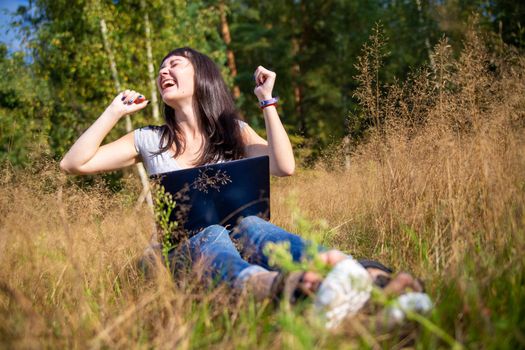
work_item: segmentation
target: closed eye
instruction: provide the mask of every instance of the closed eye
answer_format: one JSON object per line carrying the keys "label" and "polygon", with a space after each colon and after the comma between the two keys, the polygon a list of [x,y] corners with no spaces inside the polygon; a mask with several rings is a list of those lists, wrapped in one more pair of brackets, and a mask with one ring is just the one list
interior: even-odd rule
{"label": "closed eye", "polygon": [[173,67],[177,66],[178,63],[180,63],[180,59],[177,58],[168,62],[165,62],[159,69],[159,73],[160,75],[160,71],[168,65],[171,67]]}

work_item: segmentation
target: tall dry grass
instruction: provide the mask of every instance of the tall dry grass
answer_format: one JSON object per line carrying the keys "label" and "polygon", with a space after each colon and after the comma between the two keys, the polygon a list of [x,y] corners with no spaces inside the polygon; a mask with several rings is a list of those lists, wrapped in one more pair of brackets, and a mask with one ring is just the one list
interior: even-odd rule
{"label": "tall dry grass", "polygon": [[[349,165],[327,173],[323,168],[333,167],[334,154],[329,154],[327,161],[320,163],[317,170],[302,172],[297,177],[283,180],[284,192],[294,193],[301,208],[310,217],[324,217],[330,222],[334,241],[359,254],[392,256],[392,246],[399,259],[408,263],[414,258],[414,245],[428,244],[426,257],[436,270],[443,270],[459,264],[468,252],[465,248],[476,243],[495,250],[520,240],[523,227],[523,205],[525,182],[525,78],[525,58],[506,47],[499,47],[500,52],[489,52],[477,33],[471,32],[459,59],[455,60],[445,38],[435,47],[434,57],[435,67],[423,69],[401,85],[387,86],[378,98],[374,88],[362,87],[361,97],[368,99],[366,111],[378,126],[369,136],[368,141],[352,150]],[[334,160],[341,162],[341,150]],[[370,79],[363,84],[375,85]],[[371,245],[363,245],[363,240],[368,240]],[[283,219],[282,224],[291,224]]]}
{"label": "tall dry grass", "polygon": [[[455,59],[445,39],[436,46],[433,59],[435,65],[419,71],[403,84],[381,87],[375,71],[380,65],[370,59],[373,47],[364,52],[360,64],[362,88],[356,94],[375,126],[365,142],[350,150],[343,147],[327,156],[314,170],[300,170],[296,176],[272,181],[272,216],[275,223],[315,239],[358,256],[378,259],[398,269],[411,270],[424,279],[437,307],[430,319],[461,343],[473,348],[512,348],[525,345],[525,235],[525,58],[510,48],[472,31],[459,57]],[[365,347],[401,348],[406,340],[393,335],[374,336],[351,322],[329,334],[295,312],[273,310],[271,305],[232,301],[224,287],[210,291],[192,282],[193,277],[174,281],[163,268],[151,279],[144,279],[136,264],[150,238],[154,220],[145,207],[134,208],[139,186],[132,178],[126,180],[123,191],[111,194],[102,184],[80,189],[58,172],[55,164],[44,161],[29,171],[15,171],[6,166],[2,168],[0,196],[0,346],[4,348],[223,348],[254,347],[258,348]],[[409,336],[419,348],[437,348],[446,346],[433,332],[413,331]]]}

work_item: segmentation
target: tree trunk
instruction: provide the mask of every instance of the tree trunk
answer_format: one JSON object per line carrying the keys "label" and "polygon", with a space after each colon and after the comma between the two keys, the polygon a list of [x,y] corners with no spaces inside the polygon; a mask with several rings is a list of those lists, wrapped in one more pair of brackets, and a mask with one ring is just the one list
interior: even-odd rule
{"label": "tree trunk", "polygon": [[[304,112],[302,107],[303,89],[301,82],[301,68],[299,58],[301,54],[302,39],[302,35],[304,35],[304,28],[303,28],[301,37],[299,38],[294,35],[292,38],[292,56],[294,60],[292,67],[292,76],[294,95],[294,99],[295,113],[299,121],[299,128],[301,133],[304,137],[308,137],[308,132]],[[297,27],[299,24],[296,19],[296,15],[294,13],[292,16],[292,28]],[[301,3],[300,7],[301,13],[304,13],[304,4]],[[294,11],[295,13],[295,5],[293,5]]]}
{"label": "tree trunk", "polygon": [[[424,31],[425,28],[425,24],[423,18],[423,14],[421,0],[415,0],[416,2],[418,12],[419,22],[421,27],[420,29]],[[427,50],[431,66],[434,70],[435,64],[434,66],[434,61],[432,53],[432,48],[429,40],[428,35],[425,35],[425,46]]]}
{"label": "tree trunk", "polygon": [[[221,31],[223,40],[226,45],[227,49],[227,61],[231,74],[231,76],[235,79],[237,75],[237,71],[234,52],[231,48],[231,38],[228,21],[227,20],[226,6],[224,1],[221,1],[219,5],[221,22]],[[240,95],[241,95],[239,86],[234,83],[232,90],[232,94],[236,100],[239,99]]]}
{"label": "tree trunk", "polygon": [[[302,89],[301,85],[299,81],[301,73],[301,69],[299,63],[295,62],[292,67],[293,86],[294,94],[294,98],[295,114],[297,115],[299,122],[299,128],[303,136],[307,137],[307,133],[306,122],[302,109]],[[292,45],[296,46],[297,39],[292,39]]]}
{"label": "tree trunk", "polygon": [[[118,77],[118,73],[115,59],[113,54],[111,48],[107,35],[107,28],[106,23],[104,19],[100,19],[100,27],[102,35],[104,47],[106,51],[110,65],[112,75],[117,93],[121,93],[121,85]],[[149,183],[148,178],[146,172],[142,163],[139,163],[136,165],[143,188],[140,198],[145,198],[148,205],[151,210],[153,209],[153,203],[151,195],[149,188]],[[129,115],[126,115],[125,120],[126,132],[130,133],[133,129],[132,123]]]}
{"label": "tree trunk", "polygon": [[150,90],[151,102],[153,119],[157,122],[160,120],[159,103],[157,96],[156,78],[155,77],[153,59],[152,52],[150,23],[148,14],[146,8],[145,0],[141,0],[140,3],[141,10],[144,14],[144,19],[145,35],[146,45],[147,61],[148,75]]}

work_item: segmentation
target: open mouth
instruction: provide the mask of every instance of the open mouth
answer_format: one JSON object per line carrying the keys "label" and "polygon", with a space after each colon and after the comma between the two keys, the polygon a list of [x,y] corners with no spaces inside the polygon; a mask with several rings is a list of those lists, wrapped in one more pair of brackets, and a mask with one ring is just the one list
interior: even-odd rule
{"label": "open mouth", "polygon": [[168,88],[176,85],[176,81],[173,79],[167,79],[163,81],[162,80],[161,86],[162,90],[164,90]]}

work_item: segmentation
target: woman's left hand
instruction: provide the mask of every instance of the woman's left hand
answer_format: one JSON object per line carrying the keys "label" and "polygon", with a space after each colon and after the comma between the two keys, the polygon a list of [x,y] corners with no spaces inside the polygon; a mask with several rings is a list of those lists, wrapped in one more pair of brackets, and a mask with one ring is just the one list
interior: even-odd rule
{"label": "woman's left hand", "polygon": [[254,73],[254,77],[256,86],[254,92],[257,97],[260,101],[270,99],[272,98],[272,92],[273,88],[276,78],[276,73],[269,70],[261,66],[259,66]]}

